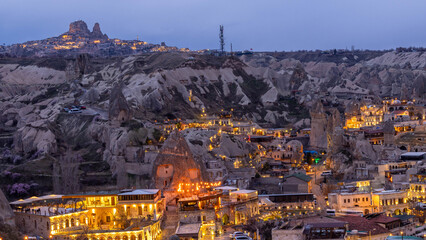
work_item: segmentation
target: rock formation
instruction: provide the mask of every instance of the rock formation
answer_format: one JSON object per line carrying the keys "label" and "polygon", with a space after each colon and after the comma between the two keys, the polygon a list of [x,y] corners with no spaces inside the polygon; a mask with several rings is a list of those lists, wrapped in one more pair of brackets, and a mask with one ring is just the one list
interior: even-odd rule
{"label": "rock formation", "polygon": [[384,139],[384,146],[386,147],[390,147],[394,146],[395,138],[395,133],[394,124],[392,121],[389,121],[385,122],[383,127]]}
{"label": "rock formation", "polygon": [[12,210],[9,204],[9,202],[6,198],[2,191],[0,189],[0,224],[3,223],[8,224],[14,226],[15,224],[14,215]]}
{"label": "rock formation", "polygon": [[103,39],[108,39],[108,36],[105,34],[103,34],[100,28],[100,27],[99,23],[95,23],[92,31],[91,36],[92,38]]}
{"label": "rock formation", "polygon": [[343,135],[344,133],[340,113],[336,108],[332,108],[329,110],[332,114],[328,117],[327,126],[327,153],[331,154],[335,154],[341,151],[344,143]]}
{"label": "rock formation", "polygon": [[131,119],[131,110],[127,102],[127,101],[122,92],[122,83],[118,83],[112,88],[110,96],[109,105],[109,119],[113,125],[118,125]]}
{"label": "rock formation", "polygon": [[327,134],[326,130],[327,126],[327,116],[324,110],[324,108],[321,102],[317,101],[314,105],[310,112],[311,118],[311,125],[310,142],[310,146],[317,149],[321,149],[323,150],[327,149]]}
{"label": "rock formation", "polygon": [[66,33],[70,34],[74,34],[80,36],[88,37],[90,34],[90,32],[88,28],[86,23],[84,21],[80,20],[78,21],[72,22],[69,26],[69,31]]}
{"label": "rock formation", "polygon": [[200,163],[196,162],[188,145],[185,139],[180,132],[174,131],[164,143],[164,144],[160,150],[159,154],[155,160],[154,171],[153,170],[155,187],[161,189],[178,189],[179,183],[187,184],[198,183],[207,180],[204,168]]}

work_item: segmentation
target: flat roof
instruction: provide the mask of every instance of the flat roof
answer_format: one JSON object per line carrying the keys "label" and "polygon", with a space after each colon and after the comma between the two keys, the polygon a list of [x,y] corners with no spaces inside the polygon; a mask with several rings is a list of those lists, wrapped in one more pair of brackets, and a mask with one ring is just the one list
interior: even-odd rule
{"label": "flat roof", "polygon": [[229,186],[223,186],[214,188],[216,190],[237,190],[240,188]]}
{"label": "flat roof", "polygon": [[230,193],[232,194],[247,194],[255,192],[258,192],[255,190],[237,190],[239,191],[234,191]]}
{"label": "flat roof", "polygon": [[305,195],[313,195],[313,193],[288,193],[286,194],[271,194],[263,195],[259,195],[259,197],[267,197],[274,196],[272,197],[283,196],[291,196],[300,195],[298,196]]}
{"label": "flat roof", "polygon": [[51,194],[52,195],[47,195],[39,197],[34,196],[26,199],[21,199],[10,203],[11,205],[15,205],[26,204],[35,202],[39,201],[48,200],[58,199],[62,199],[63,195],[59,195]]}
{"label": "flat roof", "polygon": [[119,196],[128,195],[151,195],[155,194],[159,192],[159,189],[138,189],[128,192],[126,192],[118,194]]}
{"label": "flat roof", "polygon": [[106,191],[90,192],[80,193],[64,195],[63,198],[82,198],[95,196],[96,197],[103,196],[107,196],[116,195],[120,193],[121,192],[117,190],[115,191]]}
{"label": "flat roof", "polygon": [[387,190],[379,192],[375,193],[372,194],[376,194],[381,195],[388,194],[393,194],[400,193],[404,193],[403,191],[393,190]]}
{"label": "flat roof", "polygon": [[178,235],[191,234],[198,234],[200,230],[201,224],[199,223],[196,223],[192,224],[179,224],[179,225],[175,233]]}
{"label": "flat roof", "polygon": [[199,200],[198,196],[194,196],[196,195],[190,197],[184,198],[179,199],[179,202],[193,201],[197,201]]}
{"label": "flat roof", "polygon": [[401,154],[401,156],[406,156],[410,157],[411,156],[418,157],[426,154],[426,152],[409,152]]}

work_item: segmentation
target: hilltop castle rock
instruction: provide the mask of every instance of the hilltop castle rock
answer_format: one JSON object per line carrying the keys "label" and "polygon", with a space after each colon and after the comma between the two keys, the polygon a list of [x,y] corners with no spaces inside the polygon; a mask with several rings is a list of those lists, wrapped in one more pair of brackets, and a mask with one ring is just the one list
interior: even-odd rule
{"label": "hilltop castle rock", "polygon": [[69,31],[63,34],[66,35],[73,35],[81,37],[85,37],[91,39],[108,39],[107,35],[102,33],[99,23],[95,23],[92,32],[90,32],[87,25],[84,21],[80,20],[78,21],[72,22],[69,27]]}
{"label": "hilltop castle rock", "polygon": [[81,36],[89,36],[90,34],[90,32],[88,28],[86,23],[84,21],[80,20],[78,21],[77,21],[70,23],[69,28],[68,34],[73,34]]}
{"label": "hilltop castle rock", "polygon": [[100,28],[100,27],[99,23],[95,23],[95,24],[92,31],[92,37],[102,39],[108,39],[108,36],[105,34],[103,34]]}
{"label": "hilltop castle rock", "polygon": [[[126,56],[148,52],[181,51],[180,48],[157,44],[150,44],[139,39],[135,40],[109,39],[107,35],[101,32],[100,23],[95,23],[91,32],[84,21],[80,20],[70,23],[68,31],[56,37],[52,37],[45,39],[25,42],[8,46],[0,46],[0,57],[30,57],[35,56],[39,57],[52,56],[56,57],[61,56],[74,57],[80,54],[89,54],[93,56],[109,57],[110,56]],[[185,52],[189,49],[183,49]]]}

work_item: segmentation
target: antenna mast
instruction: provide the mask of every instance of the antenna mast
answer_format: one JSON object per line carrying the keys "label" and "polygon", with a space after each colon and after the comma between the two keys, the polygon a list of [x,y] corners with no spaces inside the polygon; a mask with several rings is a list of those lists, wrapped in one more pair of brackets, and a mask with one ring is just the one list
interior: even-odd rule
{"label": "antenna mast", "polygon": [[220,25],[220,35],[219,33],[220,42],[221,52],[223,55],[224,51],[224,44],[225,46],[224,39],[224,35],[223,33],[224,29],[223,25]]}

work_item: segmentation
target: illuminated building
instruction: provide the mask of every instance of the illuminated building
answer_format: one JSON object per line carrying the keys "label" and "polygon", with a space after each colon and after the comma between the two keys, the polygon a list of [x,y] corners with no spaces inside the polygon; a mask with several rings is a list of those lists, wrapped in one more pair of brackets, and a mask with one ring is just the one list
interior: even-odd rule
{"label": "illuminated building", "polygon": [[361,106],[359,110],[359,111],[352,112],[346,113],[346,117],[345,128],[348,129],[357,129],[363,127],[375,126],[383,121],[383,111],[382,107],[374,105],[370,105],[366,106]]}
{"label": "illuminated building", "polygon": [[197,194],[187,197],[180,198],[178,202],[178,206],[179,224],[176,233],[179,237],[187,239],[214,239],[222,230],[222,225],[233,224],[246,224],[248,219],[253,217],[259,214],[258,200],[257,191],[253,190],[238,190],[238,188],[230,187],[214,187],[215,190]]}
{"label": "illuminated building", "polygon": [[286,194],[279,194],[259,195],[259,206],[262,219],[266,220],[270,219],[281,218],[292,216],[315,214],[318,212],[318,208],[315,208],[314,195],[311,193],[290,193]]}
{"label": "illuminated building", "polygon": [[414,174],[413,173],[410,177],[410,182],[408,192],[408,197],[413,200],[413,201],[418,202],[426,203],[426,171],[423,169]]}
{"label": "illuminated building", "polygon": [[55,239],[76,239],[82,236],[87,237],[87,239],[107,239],[150,240],[157,239],[160,235],[161,231],[160,224],[164,209],[164,201],[158,189],[139,189],[135,190],[108,192],[101,192],[69,195],[65,196],[57,195],[52,195],[40,197],[34,197],[24,200],[11,203],[15,211],[15,216],[17,224],[23,232],[40,235],[48,239],[50,235]]}
{"label": "illuminated building", "polygon": [[406,214],[409,213],[409,206],[407,202],[407,192],[404,191],[390,190],[374,193],[373,193],[372,197],[373,201],[372,203],[376,211],[374,212],[384,212],[388,215],[400,215],[404,213]]}
{"label": "illuminated building", "polygon": [[348,210],[359,212],[363,214],[368,214],[376,211],[372,203],[372,197],[371,193],[367,192],[354,192],[352,193],[329,193],[328,196],[330,208],[334,209],[338,212],[344,212]]}

